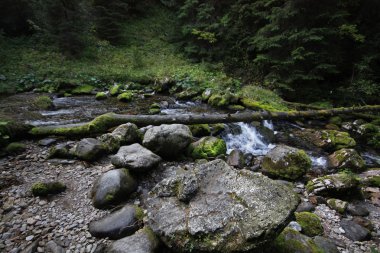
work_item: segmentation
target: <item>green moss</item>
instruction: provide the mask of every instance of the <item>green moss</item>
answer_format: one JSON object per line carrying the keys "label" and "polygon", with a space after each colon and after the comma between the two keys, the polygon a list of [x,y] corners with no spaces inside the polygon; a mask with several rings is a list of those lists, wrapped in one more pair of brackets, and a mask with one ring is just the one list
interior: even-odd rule
{"label": "green moss", "polygon": [[330,146],[335,150],[341,149],[344,148],[350,148],[355,146],[356,145],[356,141],[346,132],[342,132],[334,130],[324,130],[322,131],[321,132],[321,139],[323,140]]}
{"label": "green moss", "polygon": [[295,213],[297,223],[299,223],[302,228],[302,231],[305,235],[313,237],[312,236],[322,235],[324,231],[321,222],[320,218],[315,214],[308,212],[301,212],[299,213]]}
{"label": "green moss", "polygon": [[315,189],[314,184],[312,181],[308,181],[307,185],[306,183],[306,188],[307,192],[311,193],[309,192],[311,192]]}
{"label": "green moss", "polygon": [[38,182],[33,184],[31,190],[34,196],[39,196],[43,197],[48,195],[51,194],[57,194],[62,192],[66,190],[66,186],[63,183],[59,182],[52,182],[46,183]]}
{"label": "green moss", "polygon": [[108,193],[105,198],[105,199],[107,203],[111,203],[115,200],[115,196],[114,193]]}
{"label": "green moss", "polygon": [[282,232],[275,240],[273,246],[273,252],[280,253],[324,253],[324,250],[318,247],[312,239],[304,236],[297,231],[287,227]]}
{"label": "green moss", "polygon": [[380,176],[374,176],[368,179],[368,186],[375,187],[380,187]]}
{"label": "green moss", "polygon": [[189,149],[191,157],[195,159],[209,158],[216,157],[219,155],[222,155],[226,153],[227,149],[225,141],[221,139],[213,137],[205,137],[190,145]]}
{"label": "green moss", "polygon": [[225,130],[225,125],[221,123],[217,123],[219,124],[212,124],[210,125],[211,135],[213,135],[214,136],[219,134]]}
{"label": "green moss", "polygon": [[154,115],[155,114],[159,114],[161,111],[160,105],[156,103],[154,103],[150,106],[149,113],[150,114]]}
{"label": "green moss", "polygon": [[211,129],[209,125],[207,124],[197,124],[195,125],[190,125],[189,127],[191,131],[193,136],[198,137],[208,136],[211,135]]}
{"label": "green moss", "polygon": [[229,110],[238,111],[242,111],[246,108],[244,106],[240,105],[229,105],[228,108]]}
{"label": "green moss", "polygon": [[133,100],[133,98],[134,94],[132,92],[128,91],[123,93],[122,93],[119,95],[118,95],[117,99],[122,102],[129,102]]}
{"label": "green moss", "polygon": [[370,138],[369,139],[367,143],[368,143],[368,145],[373,147],[378,150],[380,150],[380,133],[376,133],[378,134],[375,134]]}
{"label": "green moss", "polygon": [[26,150],[26,145],[22,143],[12,142],[14,143],[10,143],[5,149],[5,151],[9,154],[17,154],[22,152]]}
{"label": "green moss", "polygon": [[277,111],[289,111],[289,108],[285,104],[283,100],[275,93],[269,90],[253,85],[244,86],[238,94],[241,98],[241,102],[245,107],[256,110]]}
{"label": "green moss", "polygon": [[49,96],[40,96],[34,99],[33,104],[36,108],[44,110],[51,109],[53,106],[53,102]]}
{"label": "green moss", "polygon": [[135,218],[140,221],[142,221],[143,220],[145,216],[144,211],[143,209],[137,206],[135,206]]}
{"label": "green moss", "polygon": [[119,95],[122,91],[122,85],[114,85],[110,88],[109,92],[111,96],[115,96]]}
{"label": "green moss", "polygon": [[212,95],[211,95],[208,101],[208,105],[209,104],[216,107],[227,107],[229,105],[229,101],[227,97],[221,94],[214,94]]}
{"label": "green moss", "polygon": [[97,117],[89,123],[82,125],[78,126],[62,127],[36,127],[31,129],[29,133],[36,136],[45,136],[49,135],[66,136],[85,136],[97,134],[106,132],[110,128],[117,126],[123,123],[112,117],[113,113],[108,113]]}
{"label": "green moss", "polygon": [[333,106],[331,102],[329,101],[319,101],[317,102],[312,103],[309,105],[313,106],[318,107],[322,109],[329,109],[333,108]]}
{"label": "green moss", "polygon": [[84,85],[80,86],[76,88],[71,91],[71,94],[76,95],[84,95],[91,94],[94,90],[95,88],[93,86],[89,85]]}
{"label": "green moss", "polygon": [[103,100],[107,99],[107,94],[104,92],[98,92],[96,95],[96,100]]}

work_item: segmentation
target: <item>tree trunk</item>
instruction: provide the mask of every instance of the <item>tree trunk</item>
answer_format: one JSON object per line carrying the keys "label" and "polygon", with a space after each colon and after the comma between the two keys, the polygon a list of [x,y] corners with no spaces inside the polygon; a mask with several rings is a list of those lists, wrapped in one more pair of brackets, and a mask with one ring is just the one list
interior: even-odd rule
{"label": "tree trunk", "polygon": [[338,108],[322,110],[297,111],[283,112],[247,112],[232,114],[190,114],[168,115],[126,115],[111,113],[104,114],[87,123],[73,125],[59,126],[37,127],[33,128],[30,133],[35,136],[59,135],[60,136],[81,136],[97,134],[106,132],[109,129],[125,123],[134,123],[140,127],[150,125],[173,124],[185,124],[189,125],[196,124],[208,124],[223,123],[244,122],[248,122],[260,120],[291,120],[301,118],[312,118],[338,115],[341,114],[349,114],[361,112],[376,111],[380,111],[380,105],[375,105],[371,106],[367,106],[343,108]]}

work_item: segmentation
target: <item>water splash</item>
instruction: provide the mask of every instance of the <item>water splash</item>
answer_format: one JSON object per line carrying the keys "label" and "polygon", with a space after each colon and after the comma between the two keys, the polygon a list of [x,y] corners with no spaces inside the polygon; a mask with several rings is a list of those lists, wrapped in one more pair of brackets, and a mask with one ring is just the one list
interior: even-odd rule
{"label": "water splash", "polygon": [[312,167],[317,167],[326,168],[327,166],[327,158],[325,157],[318,157],[310,155],[309,156],[312,162]]}
{"label": "water splash", "polygon": [[[267,152],[275,147],[275,145],[268,143],[264,138],[257,130],[254,126],[246,123],[237,123],[232,125],[227,132],[223,137],[227,145],[227,153],[229,154],[233,149],[237,149],[245,153],[249,153],[255,155],[265,155]],[[241,129],[238,131],[231,131],[231,128],[235,127],[239,127]]]}
{"label": "water splash", "polygon": [[271,130],[274,130],[274,125],[272,121],[268,120],[264,120],[263,122],[263,126],[266,127]]}

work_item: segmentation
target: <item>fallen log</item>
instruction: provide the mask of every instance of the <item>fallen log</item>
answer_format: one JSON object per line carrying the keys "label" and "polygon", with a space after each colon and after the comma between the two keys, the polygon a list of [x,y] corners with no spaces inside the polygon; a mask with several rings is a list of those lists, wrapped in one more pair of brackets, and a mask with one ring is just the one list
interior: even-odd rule
{"label": "fallen log", "polygon": [[35,127],[29,132],[35,136],[46,136],[50,135],[67,136],[81,136],[98,134],[106,132],[109,129],[125,123],[133,123],[140,127],[150,125],[173,124],[187,124],[185,125],[202,124],[231,123],[238,122],[248,122],[262,120],[289,120],[301,118],[305,118],[328,117],[341,114],[349,114],[361,112],[365,112],[380,111],[380,105],[371,105],[373,106],[368,106],[341,108],[337,108],[322,110],[294,111],[282,112],[270,112],[266,111],[260,112],[245,112],[233,114],[191,114],[169,115],[129,115],[110,113],[102,115],[87,123],[73,125],[59,126],[51,126]]}

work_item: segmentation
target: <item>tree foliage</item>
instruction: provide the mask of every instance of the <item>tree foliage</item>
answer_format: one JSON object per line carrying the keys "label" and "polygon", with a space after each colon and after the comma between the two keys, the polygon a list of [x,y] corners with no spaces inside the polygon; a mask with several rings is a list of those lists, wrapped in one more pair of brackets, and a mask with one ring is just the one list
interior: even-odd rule
{"label": "tree foliage", "polygon": [[221,1],[205,0],[162,1],[176,9],[178,18],[182,28],[183,47],[185,52],[199,60],[222,60],[227,70],[249,81],[256,81],[270,88],[278,90],[291,100],[301,97],[312,99],[324,97],[352,99],[375,101],[380,89],[379,59],[380,19],[380,2],[375,0],[340,0],[334,1],[322,0],[318,1],[308,0],[257,0],[253,1],[243,0],[234,1],[226,0]]}

